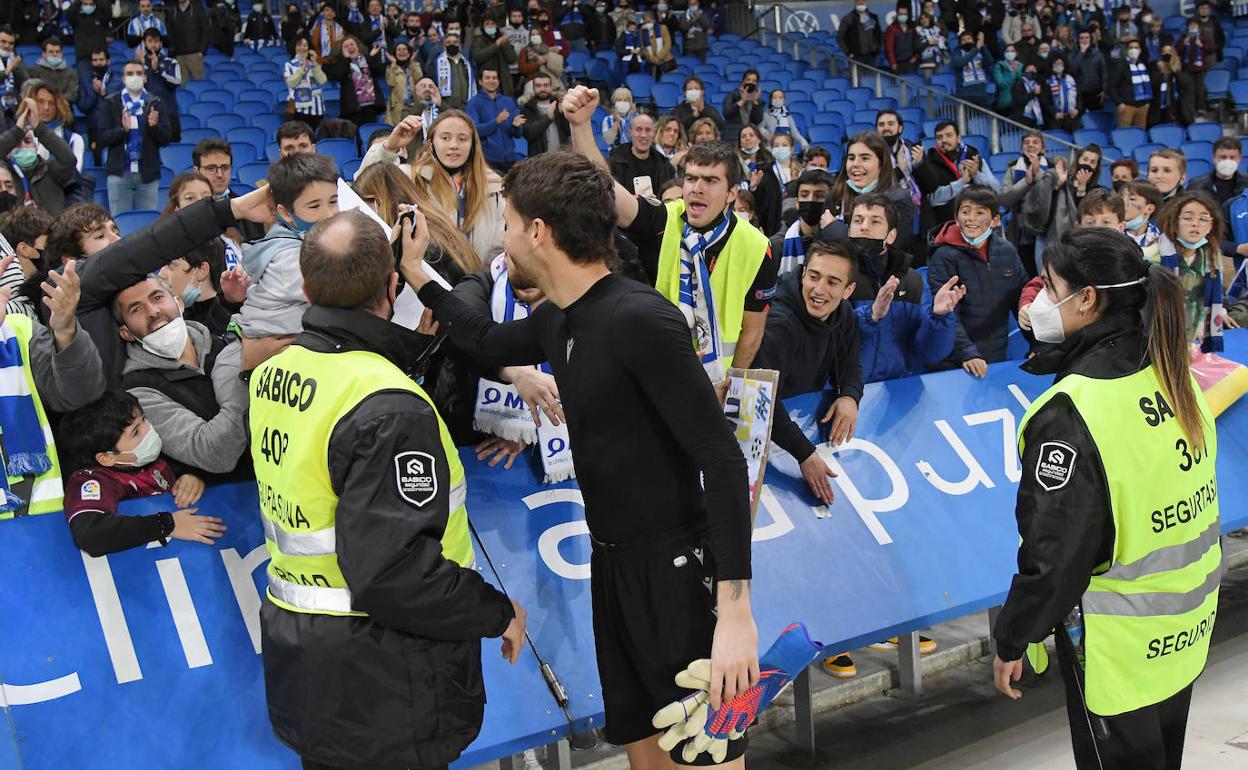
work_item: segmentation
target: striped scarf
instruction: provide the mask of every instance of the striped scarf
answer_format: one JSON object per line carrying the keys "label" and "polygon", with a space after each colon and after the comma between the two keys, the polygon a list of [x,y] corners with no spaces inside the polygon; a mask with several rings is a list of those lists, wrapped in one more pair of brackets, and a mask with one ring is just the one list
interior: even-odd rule
{"label": "striped scarf", "polygon": [[[452,96],[453,81],[449,56],[444,51],[437,57],[436,67],[437,82],[441,96],[444,98]],[[461,56],[460,61],[466,66],[468,89],[468,99],[476,95],[476,83],[471,62],[465,57]]]}
{"label": "striped scarf", "polygon": [[1057,114],[1067,114],[1077,106],[1077,86],[1073,77],[1067,74],[1061,76],[1055,75],[1050,77],[1049,85],[1055,110]]}
{"label": "striped scarf", "polygon": [[[1200,270],[1203,275],[1202,292],[1203,304],[1199,326],[1202,352],[1219,352],[1224,349],[1223,336],[1223,320],[1224,296],[1219,254],[1214,244],[1206,243],[1197,249],[1192,268]],[[1182,258],[1176,245],[1168,236],[1162,235],[1160,242],[1160,257],[1162,266],[1173,271],[1177,275],[1181,275]]]}
{"label": "striped scarf", "polygon": [[962,70],[963,86],[969,86],[988,83],[979,53],[973,53],[971,59],[964,64]]}
{"label": "striped scarf", "polygon": [[1195,69],[1199,70],[1203,68],[1204,64],[1204,59],[1203,46],[1199,38],[1192,38],[1188,37],[1183,44],[1184,50],[1184,63],[1190,65]]}
{"label": "striped scarf", "polygon": [[1151,78],[1147,66],[1138,62],[1129,64],[1133,93],[1133,99],[1137,102],[1143,103],[1151,101],[1153,95],[1152,90]]}
{"label": "striped scarf", "polygon": [[19,339],[7,325],[0,324],[0,431],[3,437],[3,455],[0,459],[0,512],[12,512],[26,504],[8,489],[8,476],[34,476],[47,472],[51,467],[44,433],[28,382]]}
{"label": "striped scarf", "polygon": [[134,97],[127,91],[122,91],[122,107],[132,118],[132,127],[128,133],[126,144],[127,163],[132,166],[141,162],[142,120],[147,95],[145,91],[141,92],[138,97]]}
{"label": "striped scarf", "polygon": [[[479,381],[477,398],[474,414],[474,428],[509,441],[519,441],[538,446],[545,474],[544,483],[552,484],[575,478],[568,428],[566,423],[555,426],[545,419],[540,427],[536,427],[532,417],[514,385],[483,378]],[[494,281],[490,300],[492,320],[498,324],[522,320],[530,315],[530,306],[517,301],[507,278],[504,255],[500,254],[493,261],[490,268]],[[548,363],[534,367],[547,374],[552,373]]]}
{"label": "striped scarf", "polygon": [[806,253],[805,245],[801,237],[800,227],[801,223],[800,219],[792,224],[785,233],[782,248],[782,255],[778,273],[782,275],[797,269],[804,265]]}
{"label": "striped scarf", "polygon": [[695,350],[712,382],[719,383],[725,376],[724,360],[726,356],[722,341],[710,283],[710,272],[706,259],[709,248],[725,237],[728,231],[731,213],[726,213],[722,221],[707,233],[697,232],[686,221],[681,242],[679,292],[678,305],[692,333]]}
{"label": "striped scarf", "polygon": [[1039,99],[1034,90],[1036,84],[1035,80],[1024,75],[1022,81],[1025,93],[1030,96],[1023,110],[1023,117],[1032,119],[1037,126],[1043,126],[1044,121]]}

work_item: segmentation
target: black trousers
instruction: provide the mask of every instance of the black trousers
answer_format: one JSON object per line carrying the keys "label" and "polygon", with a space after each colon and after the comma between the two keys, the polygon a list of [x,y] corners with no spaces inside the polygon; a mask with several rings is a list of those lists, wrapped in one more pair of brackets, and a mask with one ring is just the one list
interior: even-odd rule
{"label": "black trousers", "polygon": [[[302,766],[303,770],[352,770],[354,769],[344,768],[318,763],[301,757]],[[444,765],[439,768],[425,768],[422,770],[447,770],[448,765]]]}
{"label": "black trousers", "polygon": [[1058,658],[1066,691],[1066,700],[1076,766],[1080,770],[1177,770],[1181,767],[1186,727],[1192,692],[1191,684],[1165,701],[1130,712],[1110,717],[1097,716],[1087,711],[1084,699],[1083,672],[1075,657],[1074,649],[1065,632],[1059,628],[1056,634]]}

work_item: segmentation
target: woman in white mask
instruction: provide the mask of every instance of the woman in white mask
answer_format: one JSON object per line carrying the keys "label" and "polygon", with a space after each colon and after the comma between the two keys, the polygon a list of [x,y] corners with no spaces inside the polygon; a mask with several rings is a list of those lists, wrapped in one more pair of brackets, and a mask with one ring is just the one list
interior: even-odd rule
{"label": "woman in white mask", "polygon": [[1078,767],[1138,767],[1142,756],[1165,756],[1167,766],[1179,768],[1193,682],[1204,668],[1216,614],[1221,571],[1220,526],[1215,473],[1217,438],[1213,414],[1191,375],[1181,288],[1172,271],[1145,261],[1133,241],[1112,228],[1084,228],[1067,232],[1044,250],[1044,288],[1031,309],[1035,337],[1055,346],[1024,363],[1025,372],[1057,378],[1052,387],[1032,402],[1020,424],[1021,475],[1016,514],[1020,537],[1016,574],[994,628],[996,689],[1016,701],[1024,656],[1038,672],[1049,667],[1044,640],[1053,634],[1066,694],[1075,763]]}
{"label": "woman in white mask", "polygon": [[789,110],[786,96],[783,90],[777,89],[771,92],[768,113],[764,116],[761,129],[764,138],[769,141],[773,141],[780,133],[789,134],[798,148],[803,152],[809,143],[799,130],[796,117]]}
{"label": "woman in white mask", "polygon": [[782,186],[774,171],[774,159],[763,142],[760,130],[752,125],[745,125],[738,134],[738,155],[742,168],[742,188],[752,192],[755,199],[754,213],[760,230],[767,236],[780,229],[783,193]]}
{"label": "woman in white mask", "polygon": [[619,87],[612,92],[610,112],[603,118],[601,134],[609,149],[631,142],[631,131],[632,121],[637,112],[632,91],[626,87]]}

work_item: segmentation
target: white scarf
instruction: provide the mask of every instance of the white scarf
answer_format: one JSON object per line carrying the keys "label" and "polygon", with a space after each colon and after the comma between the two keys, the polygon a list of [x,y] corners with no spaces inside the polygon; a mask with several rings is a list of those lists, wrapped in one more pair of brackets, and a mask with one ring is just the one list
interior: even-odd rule
{"label": "white scarf", "polygon": [[719,383],[725,376],[724,358],[731,356],[731,352],[726,352],[722,341],[710,283],[710,274],[705,257],[707,250],[727,234],[732,212],[726,212],[723,221],[710,232],[700,234],[685,222],[681,245],[678,305],[692,333],[695,350],[712,382]]}
{"label": "white scarf", "polygon": [[[569,434],[566,423],[555,426],[545,419],[540,428],[536,426],[526,405],[513,385],[480,378],[474,415],[474,428],[509,441],[523,441],[530,445],[536,445],[541,457],[545,474],[544,483],[552,484],[575,478]],[[496,323],[506,323],[527,318],[530,312],[529,306],[517,301],[507,279],[504,256],[500,253],[490,265],[494,283],[491,295],[491,316]],[[543,364],[534,368],[549,374],[549,364]]]}
{"label": "white scarf", "polygon": [[[437,82],[442,98],[452,96],[453,81],[451,71],[451,61],[444,50],[437,58],[436,65]],[[471,62],[461,55],[461,60],[465,65],[467,71],[468,99],[476,95],[476,82]]]}

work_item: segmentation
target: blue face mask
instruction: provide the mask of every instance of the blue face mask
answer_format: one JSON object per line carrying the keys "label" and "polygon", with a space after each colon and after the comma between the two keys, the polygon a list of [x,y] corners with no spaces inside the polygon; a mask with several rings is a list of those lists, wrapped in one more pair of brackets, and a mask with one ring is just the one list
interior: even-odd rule
{"label": "blue face mask", "polygon": [[1133,231],[1144,225],[1147,220],[1145,215],[1141,214],[1141,215],[1126,222],[1125,227],[1127,231]]}
{"label": "blue face mask", "polygon": [[1208,243],[1207,237],[1203,237],[1198,241],[1194,242],[1190,242],[1180,237],[1176,239],[1182,246],[1190,250],[1196,250],[1202,247]]}
{"label": "blue face mask", "polygon": [[24,169],[32,167],[37,161],[37,151],[32,148],[18,148],[12,152],[11,157],[15,164]]}
{"label": "blue face mask", "polygon": [[316,222],[309,222],[299,217],[292,209],[287,212],[291,220],[284,223],[302,237],[315,226]]}
{"label": "blue face mask", "polygon": [[983,244],[992,234],[992,230],[990,229],[985,230],[982,234],[975,238],[968,238],[963,231],[962,233],[960,226],[959,230],[967,244],[974,248],[977,248]]}
{"label": "blue face mask", "polygon": [[95,11],[95,6],[86,6],[84,5],[80,7],[80,13],[84,15],[93,15]]}
{"label": "blue face mask", "polygon": [[879,181],[878,175],[876,178],[866,185],[860,187],[847,178],[846,181],[849,187],[857,194],[869,193],[875,190]]}
{"label": "blue face mask", "polygon": [[183,302],[186,308],[192,307],[199,299],[202,293],[201,289],[193,283],[189,283],[184,289],[182,293]]}

